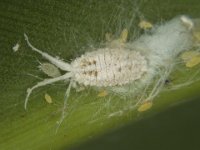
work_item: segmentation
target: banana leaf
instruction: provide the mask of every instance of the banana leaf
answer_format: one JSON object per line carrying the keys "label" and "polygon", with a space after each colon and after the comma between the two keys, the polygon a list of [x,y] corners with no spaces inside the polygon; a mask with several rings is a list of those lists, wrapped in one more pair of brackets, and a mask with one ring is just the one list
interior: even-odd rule
{"label": "banana leaf", "polygon": [[[58,129],[58,123],[62,111],[64,95],[69,83],[60,82],[37,89],[31,95],[27,110],[24,109],[24,100],[26,96],[26,90],[38,82],[48,77],[36,67],[42,62],[47,62],[41,56],[30,50],[24,39],[24,32],[28,35],[31,42],[38,48],[54,56],[58,56],[69,62],[81,54],[98,46],[105,42],[105,33],[111,33],[117,37],[124,28],[129,26],[129,40],[133,40],[135,36],[134,32],[139,20],[138,16],[143,16],[154,24],[181,14],[185,14],[195,18],[199,18],[199,10],[200,2],[197,0],[169,0],[165,1],[159,0],[140,1],[134,0],[78,0],[74,1],[68,0],[0,0],[0,43],[1,47],[0,54],[0,142],[0,149],[5,150],[18,150],[71,149],[138,149],[166,149],[173,145],[177,149],[188,149],[194,146],[198,147],[199,120],[198,120],[200,91],[200,82],[193,83],[176,90],[167,90],[169,85],[179,83],[183,83],[199,70],[199,66],[189,69],[180,65],[178,71],[172,73],[170,82],[160,94],[154,100],[153,107],[149,110],[141,113],[136,110],[128,110],[121,114],[120,110],[129,104],[132,99],[122,99],[117,96],[112,96],[98,97],[98,91],[92,89],[88,89],[78,92],[72,89],[67,107],[66,116]],[[45,94],[48,93],[52,99],[52,103],[45,102]],[[16,43],[19,47],[13,50]]]}

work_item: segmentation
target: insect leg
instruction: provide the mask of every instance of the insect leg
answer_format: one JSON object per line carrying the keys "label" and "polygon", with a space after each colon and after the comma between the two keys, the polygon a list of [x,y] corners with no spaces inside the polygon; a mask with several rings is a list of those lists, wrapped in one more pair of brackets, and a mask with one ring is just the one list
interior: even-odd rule
{"label": "insect leg", "polygon": [[58,125],[56,131],[57,132],[59,128],[65,117],[65,112],[67,104],[67,101],[69,97],[71,88],[74,81],[71,80],[65,94],[64,99],[64,105],[63,105],[61,117],[59,121],[58,120]]}

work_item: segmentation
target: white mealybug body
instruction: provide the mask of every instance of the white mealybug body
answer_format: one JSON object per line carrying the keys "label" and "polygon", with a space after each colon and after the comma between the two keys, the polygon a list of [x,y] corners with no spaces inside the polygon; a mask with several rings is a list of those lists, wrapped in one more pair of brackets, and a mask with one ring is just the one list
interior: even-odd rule
{"label": "white mealybug body", "polygon": [[101,48],[96,51],[88,52],[80,57],[75,59],[71,64],[72,68],[73,68],[72,72],[75,76],[71,79],[81,84],[88,86],[104,87],[113,86],[118,86],[127,84],[132,82],[141,78],[147,70],[147,61],[146,61],[144,56],[142,56],[139,52],[135,51],[131,51],[127,49],[113,48]]}
{"label": "white mealybug body", "polygon": [[[151,99],[157,95],[160,88],[169,74],[173,65],[173,60],[179,53],[192,47],[192,39],[191,28],[193,28],[193,24],[191,19],[184,16],[178,17],[168,22],[153,29],[152,34],[144,34],[138,39],[132,42],[126,44],[125,43],[123,47],[121,46],[113,48],[106,47],[97,49],[91,52],[87,52],[81,56],[73,60],[70,64],[51,56],[48,54],[36,48],[30,43],[26,34],[24,34],[26,40],[29,46],[35,51],[41,54],[45,58],[58,68],[66,72],[66,74],[39,82],[39,83],[27,90],[27,94],[25,102],[25,109],[30,95],[33,90],[39,87],[59,81],[64,80],[69,80],[70,82],[69,86],[66,93],[66,100],[69,95],[71,86],[74,85],[71,83],[79,83],[80,85],[89,86],[111,88],[112,91],[116,92],[120,92],[127,91],[126,88],[128,88],[133,93],[135,88],[131,89],[130,87],[138,86],[139,88],[144,87],[150,84],[155,76],[160,75],[160,78],[153,88],[149,95],[149,99]],[[163,69],[164,70],[162,73],[158,71]]]}

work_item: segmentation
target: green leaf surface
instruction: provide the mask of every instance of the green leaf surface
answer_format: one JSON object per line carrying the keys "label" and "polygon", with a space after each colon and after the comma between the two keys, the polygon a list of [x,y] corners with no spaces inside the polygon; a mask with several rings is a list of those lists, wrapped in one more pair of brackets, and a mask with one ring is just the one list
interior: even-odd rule
{"label": "green leaf surface", "polygon": [[[129,26],[129,40],[133,40],[135,28],[137,28],[138,18],[133,21],[131,21],[136,8],[149,20],[155,23],[172,18],[181,14],[187,14],[193,17],[200,17],[199,12],[200,1],[196,0],[169,0],[165,1],[161,0],[140,1],[126,0],[78,0],[74,1],[66,0],[59,0],[55,1],[51,0],[0,0],[0,43],[1,47],[0,54],[0,143],[0,149],[5,150],[39,150],[68,148],[86,141],[90,140],[113,130],[116,131],[115,137],[122,140],[121,134],[117,134],[116,129],[132,122],[133,126],[138,126],[148,120],[153,124],[157,124],[155,114],[159,114],[160,118],[166,114],[160,112],[173,107],[174,114],[179,113],[185,109],[191,104],[196,108],[192,99],[200,97],[200,82],[196,82],[180,89],[171,91],[167,90],[163,91],[156,99],[152,109],[141,114],[135,110],[131,110],[125,111],[122,115],[117,113],[130,103],[131,99],[121,99],[117,96],[97,97],[98,91],[91,89],[87,89],[78,93],[73,89],[71,93],[68,105],[67,115],[56,134],[57,122],[60,119],[61,111],[63,104],[64,94],[68,84],[62,82],[40,88],[34,91],[31,96],[27,111],[24,110],[24,101],[26,94],[26,89],[34,85],[41,80],[30,75],[34,75],[43,78],[48,78],[38,68],[39,62],[47,62],[41,56],[32,52],[25,42],[23,35],[25,32],[29,37],[31,42],[38,48],[54,56],[58,56],[69,62],[84,52],[92,49],[92,47],[98,47],[101,43],[105,42],[105,33],[112,33],[118,37],[123,28]],[[199,66],[189,69],[182,66],[172,75],[172,84],[181,83],[186,81],[199,70]],[[123,130],[122,128],[119,132],[141,134],[136,129],[132,130],[127,127]],[[48,104],[44,99],[44,93],[48,93],[52,98],[54,104]],[[13,52],[13,46],[18,42],[20,46],[18,52]],[[173,128],[174,119],[164,122]],[[144,126],[146,132],[151,133],[152,129]],[[198,113],[191,108],[189,114]],[[138,142],[144,142],[142,138],[137,138]],[[163,126],[163,130],[159,130],[161,135],[166,126]],[[110,149],[116,149],[116,147],[110,145]],[[173,113],[168,113],[169,118]],[[163,142],[161,138],[156,140]],[[197,116],[191,119],[196,120]],[[92,146],[94,143],[88,145]],[[199,131],[196,125],[197,131]]]}

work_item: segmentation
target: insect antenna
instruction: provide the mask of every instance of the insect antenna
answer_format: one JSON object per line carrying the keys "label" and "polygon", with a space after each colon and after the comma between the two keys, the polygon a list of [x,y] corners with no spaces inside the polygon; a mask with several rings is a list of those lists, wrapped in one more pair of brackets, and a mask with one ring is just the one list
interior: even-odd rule
{"label": "insect antenna", "polygon": [[40,54],[49,61],[56,66],[62,70],[67,71],[71,71],[72,69],[71,65],[63,61],[53,57],[50,55],[44,52],[43,52],[40,50],[34,47],[29,41],[28,37],[24,32],[24,36],[27,43],[30,48],[34,51],[38,52]]}
{"label": "insect antenna", "polygon": [[55,78],[50,79],[46,79],[42,81],[37,83],[37,84],[32,87],[27,89],[27,93],[24,105],[25,110],[27,108],[27,104],[29,99],[29,97],[33,90],[39,87],[54,83],[55,82],[62,81],[60,80],[65,80],[71,77],[72,77],[72,73],[67,73],[63,75]]}

